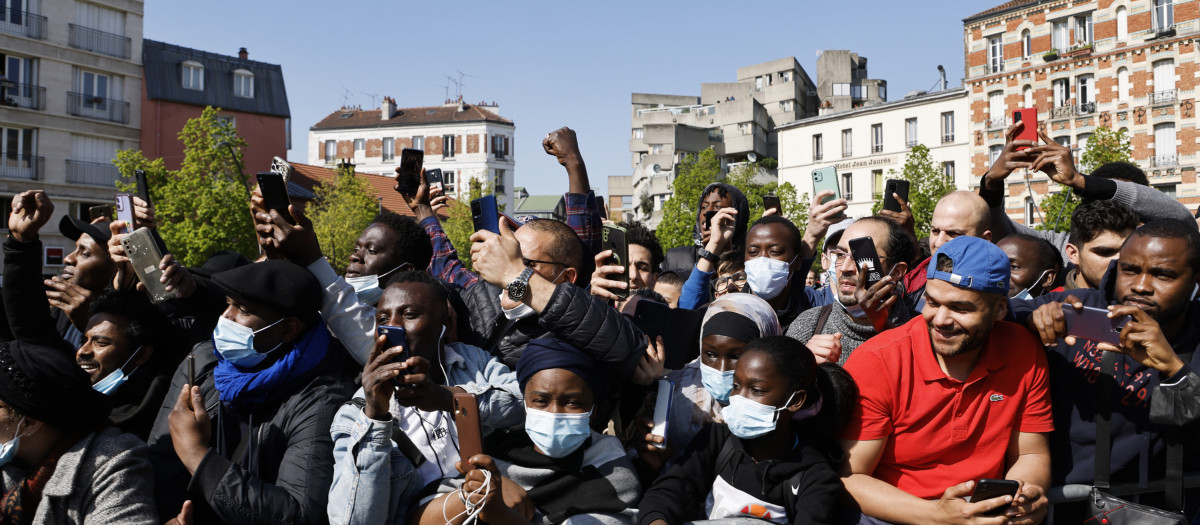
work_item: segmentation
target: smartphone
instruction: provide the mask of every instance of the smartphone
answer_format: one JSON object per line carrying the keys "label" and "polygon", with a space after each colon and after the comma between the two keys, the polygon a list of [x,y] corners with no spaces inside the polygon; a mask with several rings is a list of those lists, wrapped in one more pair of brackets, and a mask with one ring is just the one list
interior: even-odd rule
{"label": "smartphone", "polygon": [[663,449],[666,447],[666,440],[668,419],[671,409],[673,386],[671,382],[665,379],[659,379],[657,383],[657,393],[654,406],[653,419],[653,427],[650,433],[656,436],[660,436],[664,438],[663,444],[655,443],[656,448]]}
{"label": "smartphone", "polygon": [[420,177],[423,161],[424,154],[423,150],[404,148],[401,153],[401,159],[400,164],[397,170],[395,190],[401,194],[410,195],[416,194],[419,188],[421,182]]}
{"label": "smartphone", "polygon": [[836,167],[827,167],[813,170],[812,175],[815,195],[827,190],[833,191],[834,195],[820,199],[819,203],[824,203],[833,200],[841,198],[840,188],[838,183]]}
{"label": "smartphone", "polygon": [[[1019,481],[1009,480],[987,479],[980,479],[977,483],[974,491],[971,497],[971,502],[978,502],[1008,495],[1015,499],[1020,486]],[[982,514],[988,516],[999,516],[1004,514],[1008,507],[1002,506]]]}
{"label": "smartphone", "polygon": [[[1020,132],[1014,137],[1014,140],[1027,140],[1032,141],[1036,144],[1039,140],[1038,131],[1038,118],[1036,108],[1021,108],[1013,111],[1013,123],[1019,122],[1023,122],[1024,126]],[[1028,149],[1027,147],[1018,147],[1017,151]]]}
{"label": "smartphone", "polygon": [[425,176],[430,189],[438,188],[444,191],[444,177],[441,169],[435,168],[425,170]]}
{"label": "smartphone", "polygon": [[882,209],[900,213],[901,208],[899,203],[892,194],[897,194],[903,201],[908,202],[910,185],[908,181],[900,179],[891,179],[886,181],[884,191]]}
{"label": "smartphone", "polygon": [[711,230],[713,217],[719,212],[716,210],[712,210],[704,213],[703,229],[706,231]]}
{"label": "smartphone", "polygon": [[120,233],[127,234],[131,231],[134,224],[134,217],[132,197],[129,193],[118,193],[115,197],[115,204],[116,220],[125,222],[127,226],[120,230]]}
{"label": "smartphone", "polygon": [[772,208],[776,209],[776,214],[778,215],[782,213],[781,203],[779,197],[775,195],[764,195],[762,198],[763,201],[764,211]]}
{"label": "smartphone", "polygon": [[163,273],[159,267],[163,256],[149,228],[142,227],[125,236],[120,241],[134,271],[145,288],[148,295],[153,303],[160,303],[175,298],[175,292],[166,290],[166,284],[159,281]]}
{"label": "smartphone", "polygon": [[149,205],[150,201],[147,178],[144,170],[138,169],[134,171],[136,187],[136,195]]}
{"label": "smartphone", "polygon": [[[869,288],[880,281],[883,276],[882,265],[871,237],[861,237],[847,241],[849,245],[855,265],[860,273],[864,289]],[[861,274],[863,265],[867,267],[865,275]]]}
{"label": "smartphone", "polygon": [[488,195],[471,201],[471,207],[473,226],[475,231],[486,230],[494,233],[499,234],[499,214],[496,200],[494,195]]}
{"label": "smartphone", "polygon": [[662,336],[665,355],[664,368],[672,370],[678,370],[699,356],[701,327],[705,310],[673,309],[665,304],[643,299],[636,304],[633,321],[653,342]]}
{"label": "smartphone", "polygon": [[274,210],[290,224],[296,225],[287,207],[291,204],[286,185],[281,174],[266,172],[261,172],[256,175],[257,183],[263,198],[264,206],[268,211]]}
{"label": "smartphone", "polygon": [[93,206],[89,208],[89,214],[90,220],[94,221],[100,219],[110,220],[113,216],[114,210],[112,205],[100,205],[98,206]]}
{"label": "smartphone", "polygon": [[611,291],[620,298],[627,298],[631,292],[628,267],[628,248],[626,236],[627,232],[625,228],[609,224],[604,224],[602,230],[602,244],[601,251],[612,250],[614,254],[603,263],[607,265],[619,265],[626,268],[621,273],[607,275],[608,280],[622,281],[627,285],[624,290],[615,289]]}
{"label": "smartphone", "polygon": [[476,467],[468,462],[469,458],[483,453],[481,429],[476,398],[474,394],[462,392],[453,394],[454,412],[454,418],[458,441],[458,449],[462,465],[465,470],[472,470]]}
{"label": "smartphone", "polygon": [[602,220],[606,220],[610,218],[609,217],[608,210],[603,197],[596,195],[595,198],[595,202],[600,215]]}
{"label": "smartphone", "polygon": [[193,386],[197,386],[195,382],[196,377],[195,370],[195,356],[193,353],[189,353],[186,358],[188,374],[188,385]]}
{"label": "smartphone", "polygon": [[1063,303],[1062,308],[1067,324],[1067,334],[1079,338],[1099,342],[1108,343],[1116,346],[1120,346],[1120,333],[1123,328],[1131,319],[1129,315],[1113,318],[1108,317],[1109,310],[1084,306],[1083,311],[1077,311],[1073,306]]}
{"label": "smartphone", "polygon": [[[402,347],[402,352],[391,362],[405,362],[410,356],[406,335],[404,327],[385,325],[381,325],[377,327],[377,335],[386,335],[387,339],[388,348],[397,347]],[[398,387],[404,386],[401,380],[403,374],[392,379],[394,385]]]}

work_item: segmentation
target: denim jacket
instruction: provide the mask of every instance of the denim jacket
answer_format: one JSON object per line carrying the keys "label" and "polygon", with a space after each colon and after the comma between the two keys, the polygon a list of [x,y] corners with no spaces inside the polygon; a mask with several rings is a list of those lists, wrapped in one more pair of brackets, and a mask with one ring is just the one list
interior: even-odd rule
{"label": "denim jacket", "polygon": [[[362,408],[352,402],[341,406],[331,426],[335,465],[328,506],[330,524],[403,524],[418,493],[424,488],[416,468],[391,439],[394,421],[378,421],[368,418]],[[523,398],[514,373],[497,359],[481,349],[461,343],[451,343],[444,347],[443,355],[448,384],[457,386],[477,396],[481,432],[485,436],[493,431],[521,424],[525,417]],[[398,418],[401,410],[393,398],[390,409],[393,418]],[[353,395],[357,399],[365,398],[364,392],[361,388]]]}

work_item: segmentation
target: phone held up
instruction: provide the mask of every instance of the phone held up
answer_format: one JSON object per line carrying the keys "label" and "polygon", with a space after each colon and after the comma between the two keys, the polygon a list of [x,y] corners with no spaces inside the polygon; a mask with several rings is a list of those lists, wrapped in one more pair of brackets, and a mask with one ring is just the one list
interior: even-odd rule
{"label": "phone held up", "polygon": [[864,288],[869,288],[879,282],[883,278],[882,265],[871,237],[861,237],[848,241],[855,267],[861,273],[866,266],[865,275],[859,275]]}
{"label": "phone held up", "polygon": [[775,213],[778,215],[782,213],[781,203],[779,197],[776,195],[764,195],[762,198],[764,211],[771,209],[776,209]]}
{"label": "phone held up", "polygon": [[144,227],[136,230],[122,238],[120,242],[126,254],[135,273],[145,288],[152,302],[159,303],[175,298],[175,292],[166,290],[167,284],[160,282],[162,271],[159,266],[163,258],[163,254],[160,250],[149,228]]}
{"label": "phone held up", "polygon": [[1106,343],[1116,346],[1120,346],[1120,332],[1131,319],[1129,315],[1112,318],[1108,317],[1108,310],[1099,308],[1085,307],[1080,312],[1069,304],[1063,304],[1062,309],[1067,325],[1067,334],[1077,338]]}
{"label": "phone held up", "polygon": [[418,149],[404,148],[401,153],[401,159],[400,164],[397,170],[395,190],[405,195],[415,195],[419,188],[421,181],[420,177],[423,164],[424,151]]}
{"label": "phone held up", "polygon": [[455,425],[458,439],[459,453],[463,470],[475,470],[475,466],[469,462],[470,458],[483,453],[481,430],[477,401],[474,394],[460,392],[453,395]]}
{"label": "phone held up", "polygon": [[885,184],[882,209],[899,213],[901,210],[901,206],[894,195],[899,195],[900,199],[908,203],[910,184],[908,181],[901,179],[890,179]]}
{"label": "phone held up", "polygon": [[264,206],[268,211],[273,210],[290,224],[296,224],[289,211],[290,199],[284,179],[281,174],[269,172],[261,172],[256,175],[257,183],[263,199]]}
{"label": "phone held up", "polygon": [[117,220],[126,222],[126,226],[119,231],[123,234],[129,234],[132,230],[134,223],[134,215],[132,199],[132,195],[127,193],[118,193],[115,197],[115,205]]}
{"label": "phone held up", "polygon": [[[1036,108],[1021,108],[1013,111],[1013,123],[1019,122],[1023,122],[1024,125],[1020,132],[1014,137],[1014,140],[1025,140],[1032,141],[1036,144],[1039,139],[1038,132],[1038,117]],[[1023,146],[1016,148],[1018,152],[1029,148]]]}
{"label": "phone held up", "polygon": [[612,250],[612,255],[605,261],[605,265],[619,265],[625,267],[623,272],[606,276],[611,280],[621,281],[626,284],[626,289],[609,290],[622,299],[628,297],[631,291],[629,288],[630,284],[628,266],[628,248],[625,228],[610,224],[604,224],[602,231],[602,244],[601,251]]}

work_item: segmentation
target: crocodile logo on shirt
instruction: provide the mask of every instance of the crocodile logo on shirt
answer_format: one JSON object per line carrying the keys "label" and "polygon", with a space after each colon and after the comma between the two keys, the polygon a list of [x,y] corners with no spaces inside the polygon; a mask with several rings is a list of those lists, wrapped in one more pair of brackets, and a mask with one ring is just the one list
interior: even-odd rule
{"label": "crocodile logo on shirt", "polygon": [[1004,396],[1001,394],[993,394],[989,397],[991,402],[996,402],[1004,400]]}

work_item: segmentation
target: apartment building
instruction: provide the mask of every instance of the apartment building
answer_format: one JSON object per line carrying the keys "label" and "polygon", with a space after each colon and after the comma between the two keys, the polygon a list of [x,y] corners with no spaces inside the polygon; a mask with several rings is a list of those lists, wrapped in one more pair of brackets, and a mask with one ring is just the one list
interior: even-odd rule
{"label": "apartment building", "polygon": [[118,173],[112,162],[118,149],[139,148],[140,94],[142,79],[141,55],[144,3],[140,0],[11,0],[0,5],[0,66],[4,72],[0,85],[0,193],[4,217],[9,214],[12,196],[27,189],[45,189],[55,203],[55,213],[41,235],[44,247],[43,260],[47,274],[61,270],[63,257],[73,249],[73,242],[58,234],[57,223],[65,213],[86,218],[91,205],[112,203]]}
{"label": "apartment building", "polygon": [[791,183],[800,195],[814,196],[813,170],[833,166],[837,171],[839,188],[843,197],[849,201],[848,215],[855,218],[870,215],[872,206],[881,195],[887,179],[899,177],[890,171],[901,172],[909,151],[919,143],[929,148],[932,160],[961,188],[969,187],[970,137],[964,130],[969,127],[969,100],[966,88],[930,92],[915,92],[901,100],[812,117],[781,125],[776,129],[779,139],[779,182]]}
{"label": "apartment building", "polygon": [[[1126,129],[1132,141],[1134,159],[1148,174],[1151,184],[1192,207],[1200,202],[1200,187],[1196,180],[1198,138],[1196,128],[1197,38],[1200,34],[1200,0],[1019,0],[1003,4],[964,19],[965,68],[971,108],[972,185],[987,169],[1003,147],[1004,133],[1014,109],[1036,106],[1041,126],[1056,141],[1082,151],[1095,128]],[[1010,180],[1006,205],[1012,219],[1029,224],[1039,221],[1035,205],[1049,192],[1058,191],[1058,186],[1036,171],[1026,178],[1016,173]]]}
{"label": "apartment building", "polygon": [[394,99],[385,97],[379,109],[363,109],[359,107],[342,107],[310,128],[308,139],[308,164],[334,166],[344,160],[355,165],[357,171],[389,177],[394,176],[402,148],[423,149],[425,169],[438,168],[442,170],[448,195],[457,198],[469,191],[468,182],[471,178],[491,181],[498,201],[513,210],[513,186],[515,163],[511,152],[515,130],[514,122],[499,115],[499,106],[495,104],[466,104],[461,99],[449,101],[440,106],[405,108],[398,108]]}

